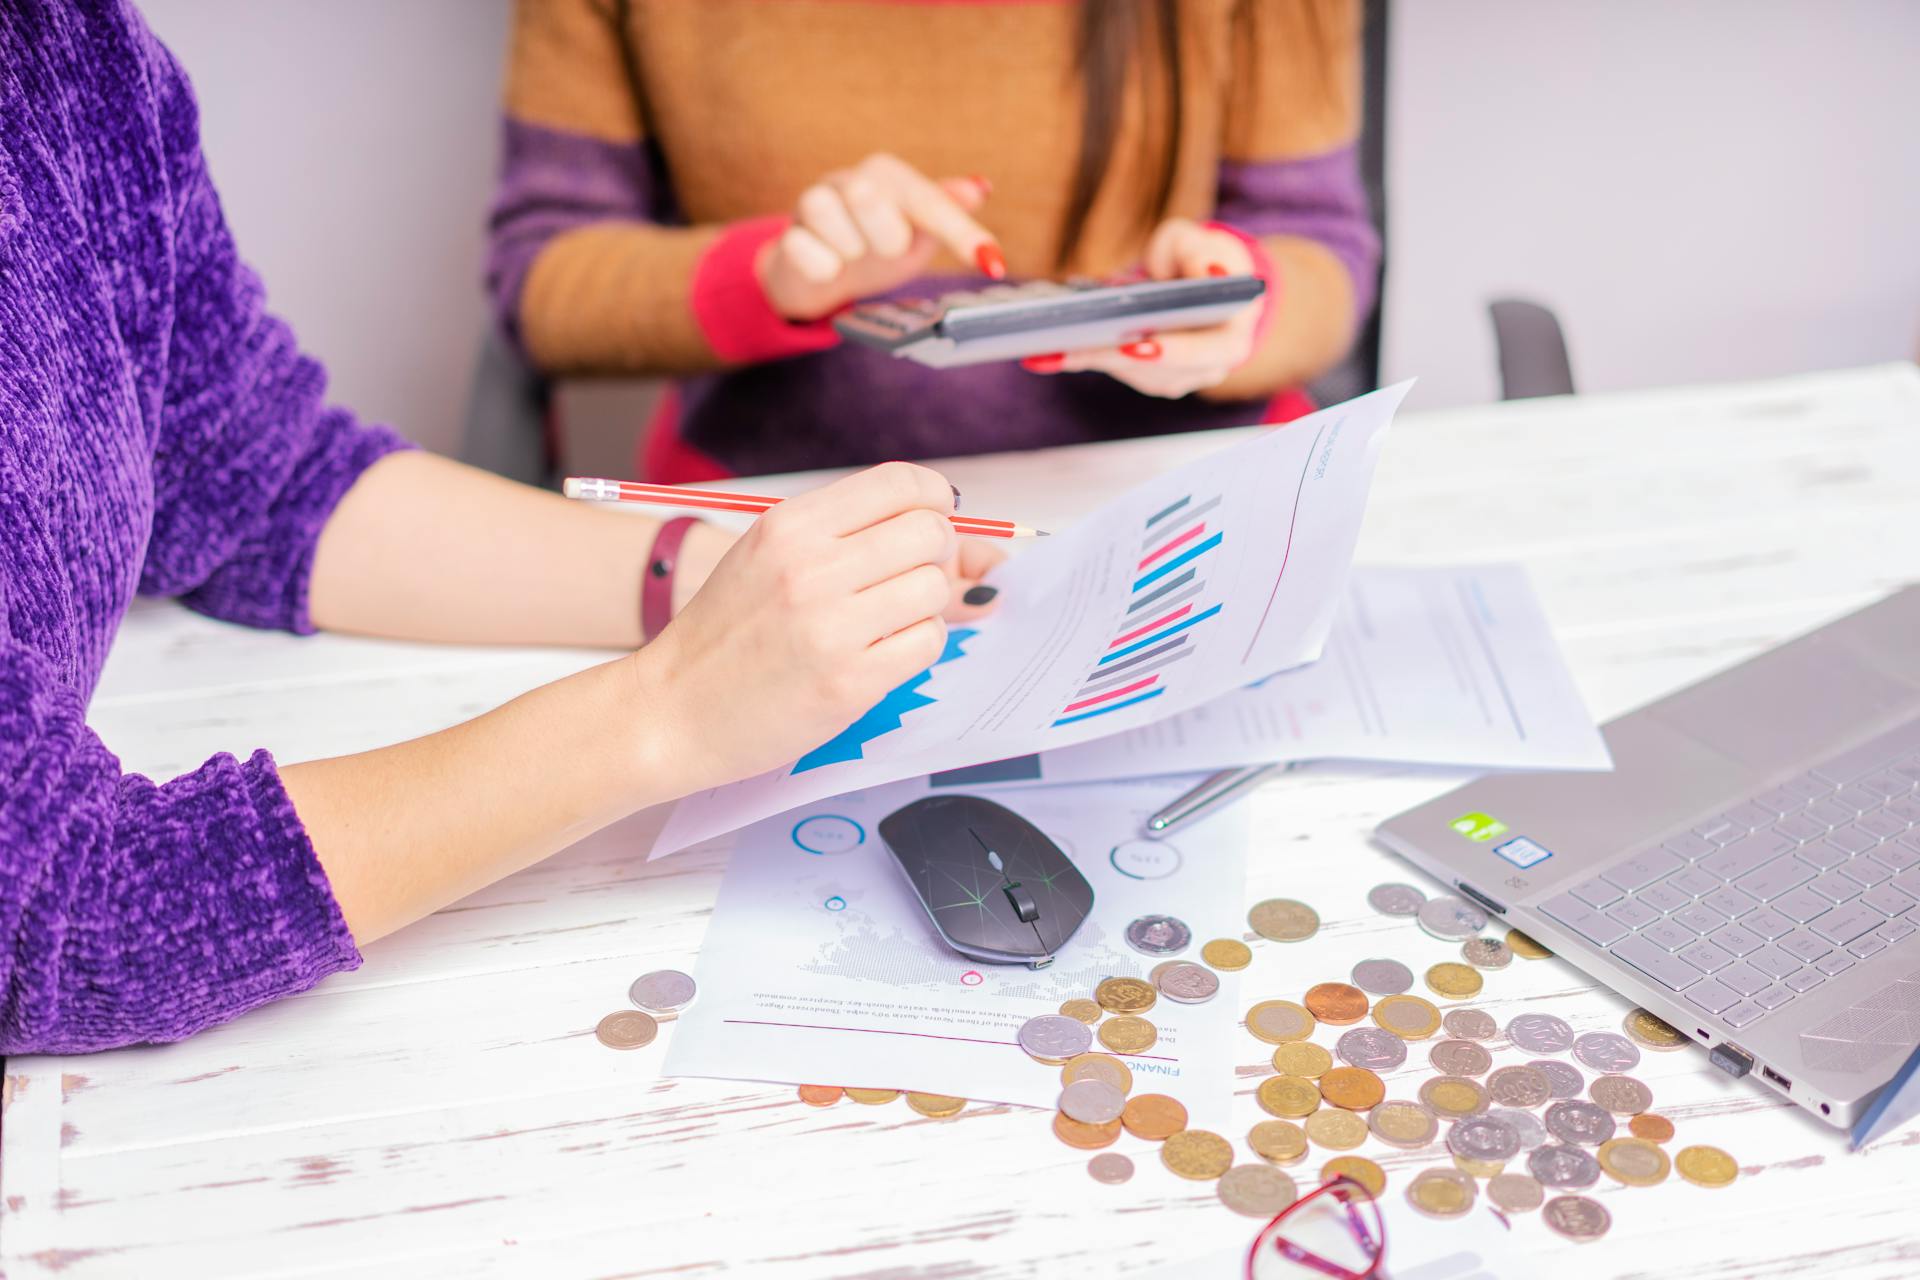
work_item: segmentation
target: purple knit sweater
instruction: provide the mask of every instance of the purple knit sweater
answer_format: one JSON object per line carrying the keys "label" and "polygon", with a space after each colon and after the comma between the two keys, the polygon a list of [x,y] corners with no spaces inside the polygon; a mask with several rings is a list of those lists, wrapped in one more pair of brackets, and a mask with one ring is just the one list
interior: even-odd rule
{"label": "purple knit sweater", "polygon": [[134,595],[176,596],[203,613],[248,625],[308,631],[307,586],[318,531],[364,468],[403,442],[322,405],[324,373],[264,309],[261,284],[238,258],[198,146],[197,107],[184,73],[129,6],[109,0],[0,0],[0,1053],[77,1051],[181,1037],[358,964],[358,955],[312,848],[267,754],[215,756],[195,772],[161,785],[127,772],[86,723],[87,703],[122,615]]}

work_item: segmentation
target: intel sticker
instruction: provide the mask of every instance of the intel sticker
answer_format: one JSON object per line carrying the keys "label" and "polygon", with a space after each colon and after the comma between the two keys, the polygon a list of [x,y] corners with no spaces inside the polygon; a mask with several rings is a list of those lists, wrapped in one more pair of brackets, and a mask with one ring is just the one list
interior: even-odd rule
{"label": "intel sticker", "polygon": [[1532,867],[1552,856],[1551,852],[1535,842],[1525,837],[1519,837],[1496,846],[1493,851],[1517,867],[1524,869]]}

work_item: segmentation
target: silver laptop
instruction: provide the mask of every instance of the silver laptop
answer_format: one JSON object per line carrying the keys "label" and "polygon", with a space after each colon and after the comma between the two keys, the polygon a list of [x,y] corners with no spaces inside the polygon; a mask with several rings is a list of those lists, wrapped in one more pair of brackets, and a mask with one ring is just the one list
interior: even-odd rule
{"label": "silver laptop", "polygon": [[1383,823],[1375,834],[1386,846],[1708,1047],[1716,1066],[1758,1079],[1837,1127],[1849,1127],[1920,1041],[1920,586],[1911,588],[1613,722],[1604,728],[1616,765],[1612,773],[1504,775],[1475,782]]}

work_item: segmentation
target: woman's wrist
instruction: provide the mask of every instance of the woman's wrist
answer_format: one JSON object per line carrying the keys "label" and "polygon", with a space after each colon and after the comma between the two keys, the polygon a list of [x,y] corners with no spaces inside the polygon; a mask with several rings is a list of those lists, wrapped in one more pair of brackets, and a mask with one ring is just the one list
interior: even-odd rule
{"label": "woman's wrist", "polygon": [[671,613],[677,617],[738,538],[738,534],[703,521],[688,531],[680,549],[671,592]]}

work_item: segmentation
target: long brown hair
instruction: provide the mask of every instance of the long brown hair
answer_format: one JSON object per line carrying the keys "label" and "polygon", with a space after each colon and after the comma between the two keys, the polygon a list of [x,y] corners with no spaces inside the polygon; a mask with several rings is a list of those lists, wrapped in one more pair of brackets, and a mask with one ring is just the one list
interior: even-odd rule
{"label": "long brown hair", "polygon": [[1117,142],[1129,77],[1138,59],[1147,103],[1163,105],[1164,128],[1142,134],[1154,180],[1134,212],[1140,230],[1159,223],[1170,201],[1177,172],[1183,113],[1180,25],[1177,0],[1082,0],[1076,59],[1084,96],[1084,121],[1081,144],[1059,250],[1059,264],[1064,267],[1086,229],[1086,223]]}

